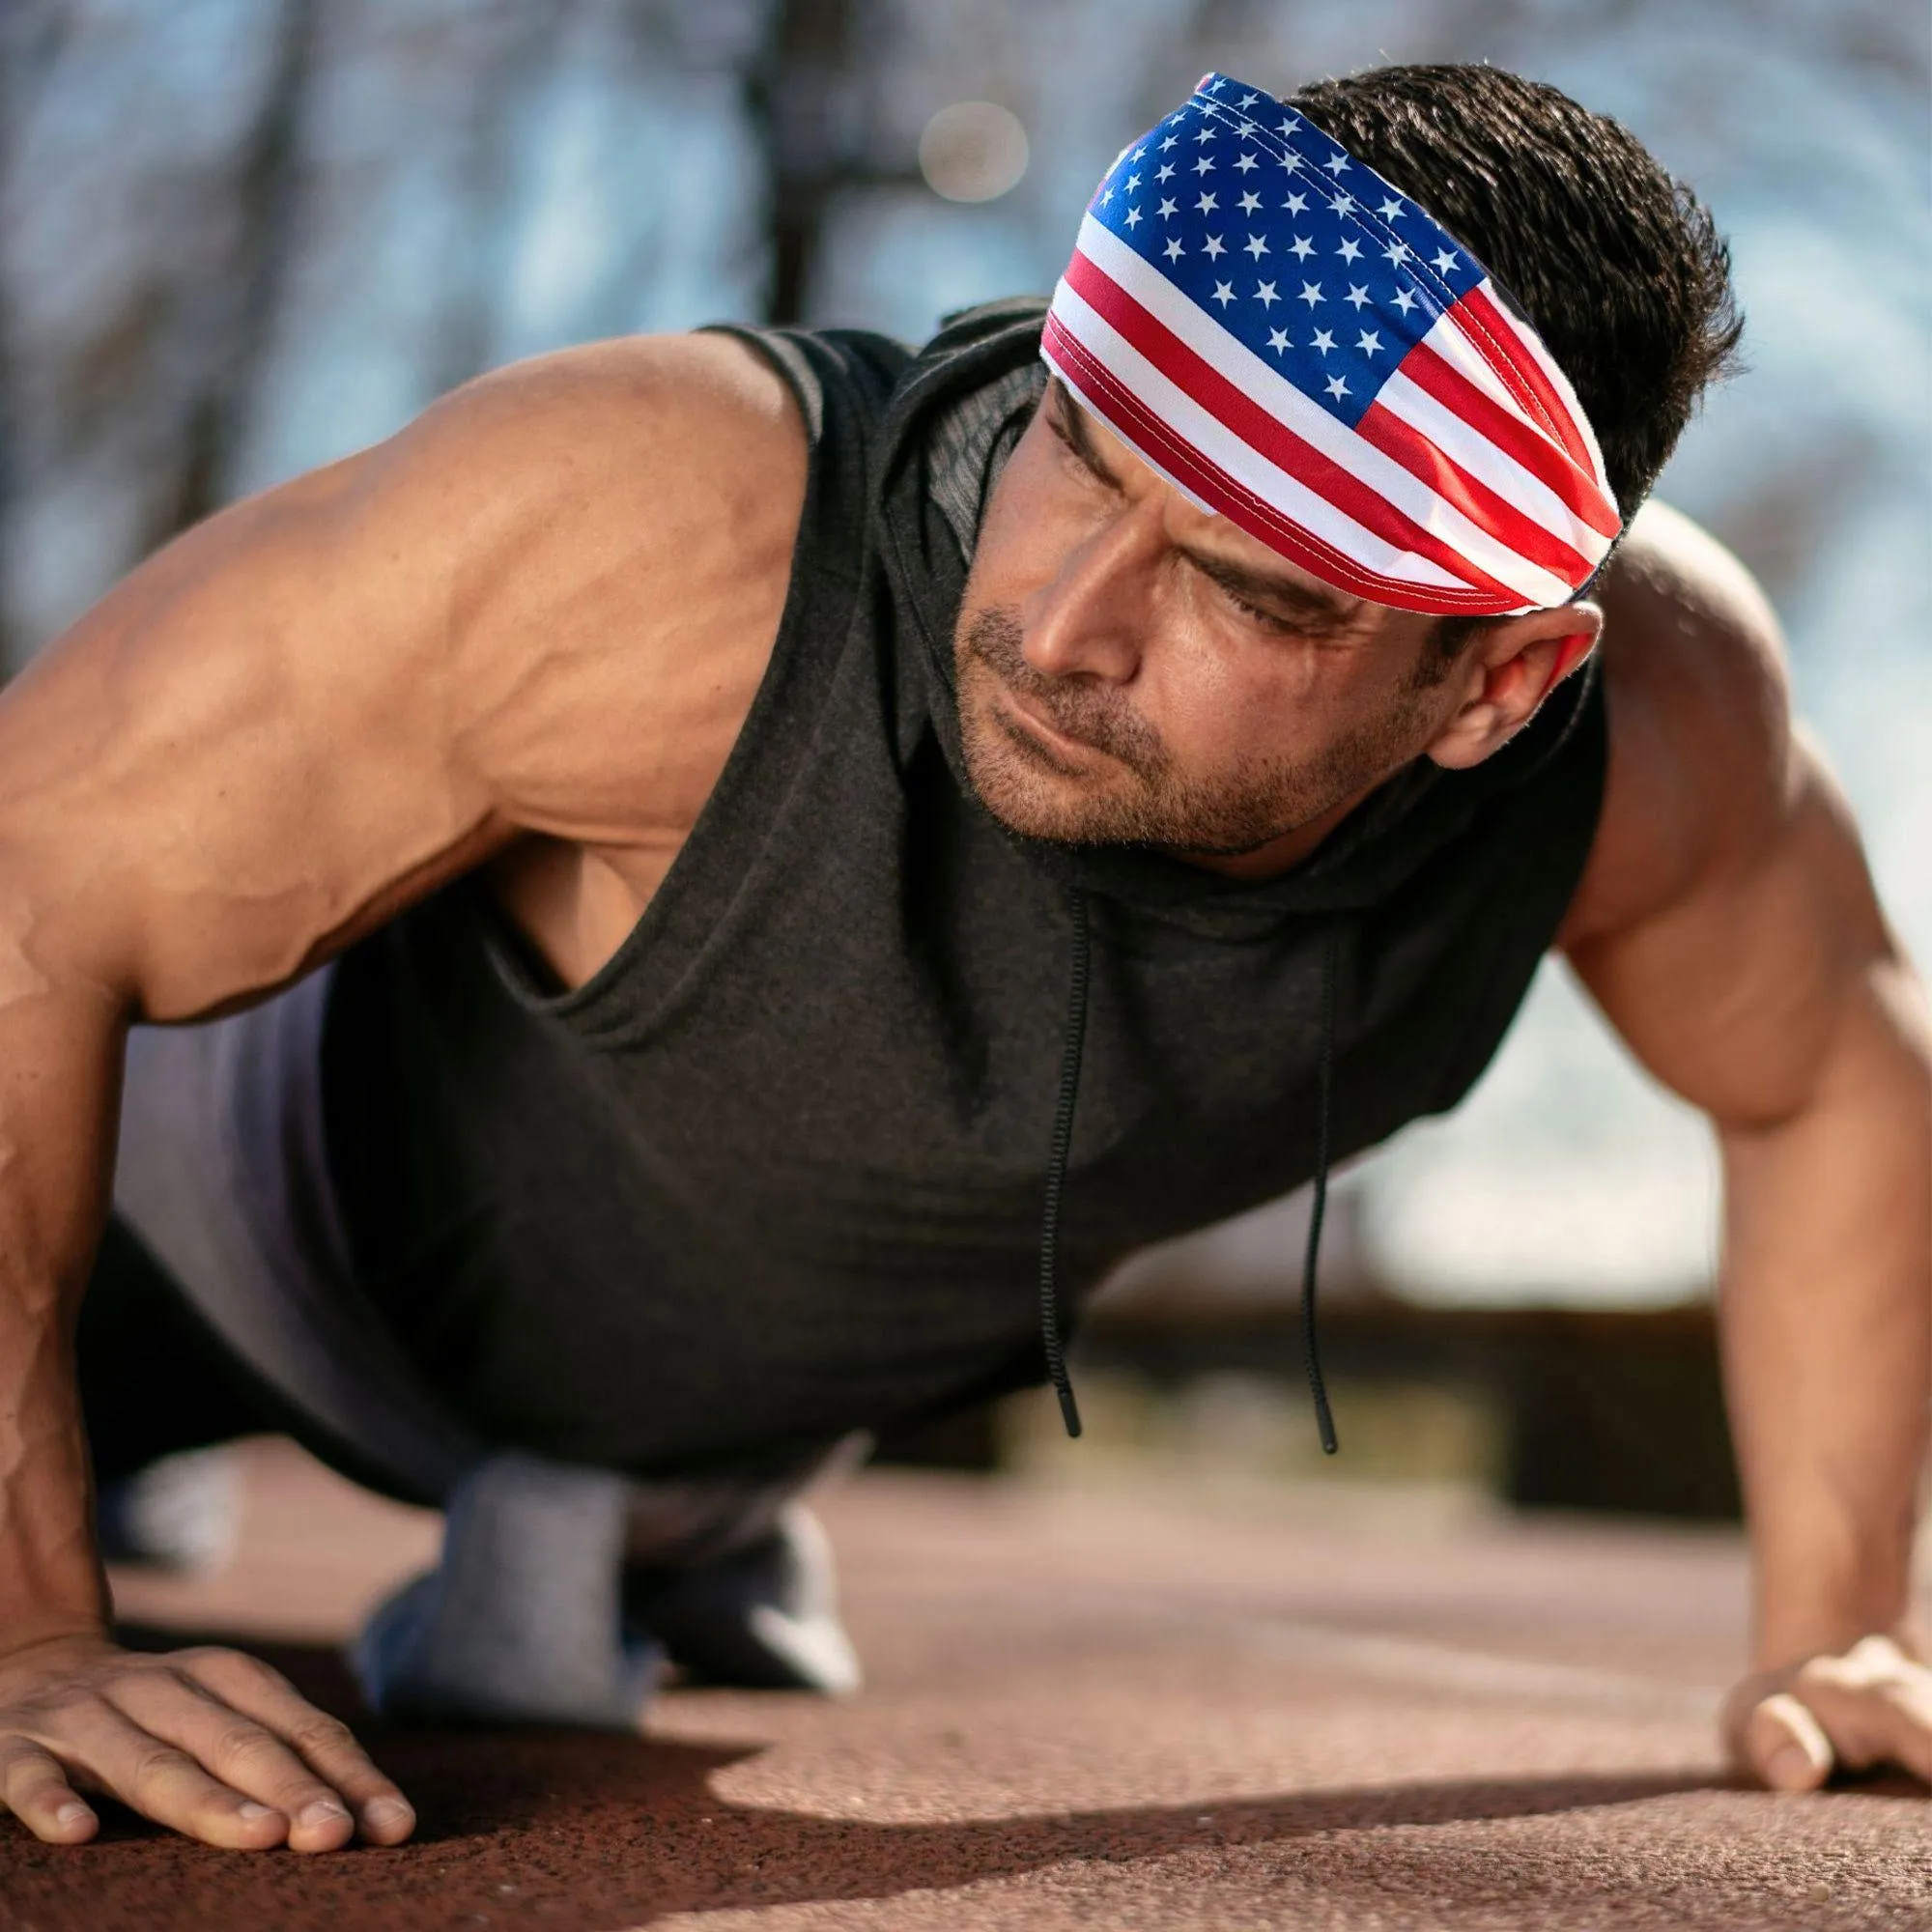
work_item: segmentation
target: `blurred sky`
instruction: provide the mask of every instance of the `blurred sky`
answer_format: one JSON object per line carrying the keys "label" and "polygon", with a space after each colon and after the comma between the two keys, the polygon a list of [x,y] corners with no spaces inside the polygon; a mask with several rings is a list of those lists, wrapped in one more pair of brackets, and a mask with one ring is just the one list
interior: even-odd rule
{"label": "blurred sky", "polygon": [[[0,596],[17,657],[85,605],[163,529],[185,458],[219,401],[217,497],[264,485],[382,437],[471,370],[595,335],[759,315],[767,282],[766,161],[746,80],[778,14],[754,0],[0,0],[0,103],[8,112],[0,199],[0,433],[6,437]],[[1624,120],[1708,200],[1734,245],[1750,369],[1709,402],[1660,491],[1722,534],[1767,581],[1789,631],[1802,704],[1860,809],[1887,902],[1920,960],[1932,958],[1932,13],[1892,0],[856,0],[856,57],[779,102],[853,178],[833,201],[805,304],[809,317],[923,336],[941,313],[989,296],[1051,288],[1091,187],[1122,143],[1177,102],[1208,66],[1273,90],[1389,58],[1489,59],[1548,80]],[[1714,1240],[1712,1162],[1700,1123],[1656,1094],[1551,967],[1478,1096],[1452,1122],[1416,1127],[1353,1179],[1367,1253],[1414,1294],[1449,1299],[1670,1297],[1707,1279]],[[1028,167],[1010,192],[977,206],[941,200],[915,174],[920,136],[938,110],[964,99],[1000,102],[1024,128]],[[252,284],[237,157],[259,153],[263,99],[289,71],[292,19],[303,34],[291,187],[271,206],[273,276]],[[251,286],[261,298],[260,347],[240,395],[225,368]]]}

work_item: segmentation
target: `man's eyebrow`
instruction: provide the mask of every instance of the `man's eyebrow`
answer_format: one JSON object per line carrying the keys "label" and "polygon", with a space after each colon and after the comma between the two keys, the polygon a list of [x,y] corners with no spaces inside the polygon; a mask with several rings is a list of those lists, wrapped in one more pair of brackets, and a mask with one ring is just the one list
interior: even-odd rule
{"label": "man's eyebrow", "polygon": [[[1286,619],[1310,632],[1338,633],[1350,628],[1359,610],[1358,600],[1338,599],[1292,580],[1258,571],[1181,545],[1176,549],[1209,580],[1248,601],[1280,610]],[[1048,426],[1099,482],[1118,491],[1121,485],[1095,444],[1085,413],[1057,376],[1049,378]]]}
{"label": "man's eyebrow", "polygon": [[1058,377],[1051,377],[1047,385],[1052,404],[1047,412],[1049,427],[1097,480],[1112,489],[1119,490],[1120,480],[1108,467],[1094,442],[1084,412],[1074,401]]}
{"label": "man's eyebrow", "polygon": [[1297,582],[1257,570],[1181,545],[1176,547],[1188,562],[1216,583],[1245,600],[1266,607],[1279,608],[1284,614],[1304,627],[1338,632],[1350,626],[1360,609],[1356,600],[1340,600]]}

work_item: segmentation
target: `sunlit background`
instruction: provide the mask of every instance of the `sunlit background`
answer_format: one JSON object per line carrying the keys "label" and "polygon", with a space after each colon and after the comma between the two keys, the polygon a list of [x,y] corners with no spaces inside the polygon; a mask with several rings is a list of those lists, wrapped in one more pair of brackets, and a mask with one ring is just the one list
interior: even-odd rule
{"label": "sunlit background", "polygon": [[[1051,289],[1090,188],[1121,146],[1214,67],[1273,90],[1387,59],[1486,59],[1553,82],[1626,123],[1705,196],[1734,244],[1749,370],[1708,403],[1661,489],[1735,547],[1767,584],[1788,627],[1802,705],[1859,809],[1889,911],[1920,959],[1932,957],[1932,86],[1926,8],[1874,0],[3,0],[0,40],[0,645],[14,668],[154,544],[220,502],[379,439],[476,370],[598,335],[747,317],[861,325],[919,339],[948,311],[995,295]],[[1715,1166],[1702,1126],[1634,1069],[1553,966],[1476,1097],[1454,1121],[1418,1126],[1345,1179],[1331,1273],[1337,1285],[1409,1309],[1666,1310],[1707,1295],[1715,1253]],[[1201,1293],[1275,1308],[1291,1290],[1298,1209],[1290,1203],[1135,1266],[1122,1304]]]}

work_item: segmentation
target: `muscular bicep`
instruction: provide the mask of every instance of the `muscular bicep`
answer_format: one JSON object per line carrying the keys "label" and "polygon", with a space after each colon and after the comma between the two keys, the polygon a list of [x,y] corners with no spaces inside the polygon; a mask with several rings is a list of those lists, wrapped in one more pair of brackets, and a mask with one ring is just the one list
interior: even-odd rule
{"label": "muscular bicep", "polygon": [[445,669],[432,561],[412,570],[408,554],[411,487],[392,472],[409,458],[384,449],[355,458],[223,513],[154,556],[65,635],[0,696],[0,873],[7,949],[34,978],[95,980],[138,1016],[171,1020],[209,1010],[280,983],[355,932],[412,882],[454,864],[493,837],[488,797],[438,753],[439,681]]}
{"label": "muscular bicep", "polygon": [[1817,752],[1802,741],[1793,748],[1783,809],[1757,847],[1709,867],[1675,901],[1629,926],[1571,942],[1569,956],[1596,1001],[1643,1064],[1671,1089],[1726,1125],[1750,1126],[1786,1119],[1813,1100],[1849,1012],[1894,956],[1849,811]]}
{"label": "muscular bicep", "polygon": [[[772,431],[780,419],[768,396],[733,396],[720,346],[612,345],[495,379],[448,401],[392,441],[247,501],[187,533],[125,581],[0,696],[0,983],[94,982],[132,1016],[173,1021],[214,1011],[276,987],[526,830],[565,838],[648,838],[654,812],[676,817],[681,766],[705,707],[725,713],[770,644],[727,553],[728,514],[705,521],[705,476],[677,473],[676,452]],[[705,663],[685,632],[723,611],[753,646]],[[760,474],[785,482],[783,446]]]}
{"label": "muscular bicep", "polygon": [[1657,1077],[1721,1122],[1745,1125],[1784,1118],[1810,1099],[1848,1010],[1892,952],[1850,812],[1821,755],[1792,721],[1782,638],[1764,595],[1738,560],[1687,519],[1657,504],[1644,510],[1605,591],[1604,670],[1612,734],[1609,777],[1596,844],[1559,942],[1608,1018]]}

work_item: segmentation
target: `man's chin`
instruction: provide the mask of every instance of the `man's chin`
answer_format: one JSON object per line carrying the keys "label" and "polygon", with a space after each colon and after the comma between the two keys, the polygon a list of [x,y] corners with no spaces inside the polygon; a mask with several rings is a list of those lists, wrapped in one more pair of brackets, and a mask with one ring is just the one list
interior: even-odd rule
{"label": "man's chin", "polygon": [[1288,823],[1157,824],[1150,811],[1095,786],[1091,779],[1075,779],[1042,771],[1011,754],[1001,738],[992,750],[967,743],[965,767],[974,791],[985,810],[1009,832],[1031,840],[1070,847],[1135,848],[1220,869],[1255,857],[1304,828],[1305,820]]}
{"label": "man's chin", "polygon": [[1209,864],[1245,858],[1280,839],[1286,829],[1273,822],[1256,822],[1232,814],[1218,818],[1161,811],[1137,776],[1112,755],[1093,751],[1091,763],[1065,763],[1055,747],[1036,738],[1021,723],[1010,723],[998,706],[983,703],[970,709],[962,704],[960,723],[967,776],[980,804],[1006,830],[1026,838],[1066,846],[1139,848]]}
{"label": "man's chin", "polygon": [[969,734],[965,761],[970,781],[980,804],[1007,830],[1024,838],[1061,844],[1127,843],[1108,832],[1106,821],[1114,815],[1093,793],[1092,783],[1052,767],[1002,739],[995,745],[974,744]]}
{"label": "man's chin", "polygon": [[1067,844],[1094,842],[1086,825],[1087,814],[1059,806],[1040,795],[1040,789],[1033,784],[1011,782],[1010,773],[989,778],[976,771],[971,773],[975,792],[986,811],[1007,830],[1026,838]]}

